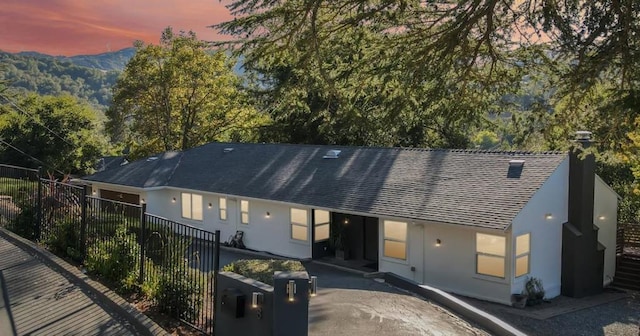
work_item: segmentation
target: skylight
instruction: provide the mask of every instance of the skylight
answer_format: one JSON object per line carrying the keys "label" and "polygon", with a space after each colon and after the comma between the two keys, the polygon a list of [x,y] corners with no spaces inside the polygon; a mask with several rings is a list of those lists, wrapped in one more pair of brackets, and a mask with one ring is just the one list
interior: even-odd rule
{"label": "skylight", "polygon": [[339,156],[341,152],[341,150],[329,150],[323,157],[323,159],[337,159]]}

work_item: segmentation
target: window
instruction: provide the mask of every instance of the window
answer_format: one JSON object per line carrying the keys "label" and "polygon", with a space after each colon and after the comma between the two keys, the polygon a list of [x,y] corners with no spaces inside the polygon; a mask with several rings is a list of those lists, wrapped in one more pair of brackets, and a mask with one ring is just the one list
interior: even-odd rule
{"label": "window", "polygon": [[291,238],[295,240],[307,241],[308,225],[307,210],[301,209],[291,208],[290,212],[291,224]]}
{"label": "window", "polygon": [[241,218],[241,223],[244,224],[249,224],[249,201],[245,200],[241,200],[240,202]]}
{"label": "window", "polygon": [[476,272],[480,274],[503,278],[505,277],[505,261],[506,241],[505,237],[479,233],[476,233],[476,261],[477,267]]}
{"label": "window", "polygon": [[384,257],[406,260],[407,251],[407,223],[387,220],[385,220],[383,229],[384,233]]}
{"label": "window", "polygon": [[330,215],[329,211],[321,210],[314,210],[314,229],[315,233],[314,241],[317,242],[321,241],[328,240],[330,236]]}
{"label": "window", "polygon": [[219,216],[220,220],[227,220],[227,199],[224,197],[220,197],[219,200]]}
{"label": "window", "polygon": [[528,233],[516,237],[515,260],[515,276],[518,277],[525,275],[529,273],[529,266],[530,244],[530,234]]}
{"label": "window", "polygon": [[203,199],[201,195],[188,193],[181,193],[182,207],[182,217],[195,220],[203,220]]}

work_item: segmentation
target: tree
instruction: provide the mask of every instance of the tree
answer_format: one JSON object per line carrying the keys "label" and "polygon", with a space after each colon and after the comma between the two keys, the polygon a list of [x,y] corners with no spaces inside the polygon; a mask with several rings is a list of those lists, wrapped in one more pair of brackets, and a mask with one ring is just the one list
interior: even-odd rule
{"label": "tree", "polygon": [[52,173],[62,173],[83,174],[90,173],[98,160],[107,151],[107,142],[104,136],[94,110],[69,96],[54,97],[31,94],[15,102],[11,99],[6,104],[0,105],[0,140],[0,161],[15,165],[35,168],[40,166]]}
{"label": "tree", "polygon": [[255,129],[266,122],[265,118],[255,111],[241,87],[241,79],[233,73],[230,61],[223,51],[211,51],[205,42],[198,40],[194,32],[174,34],[170,27],[163,31],[159,45],[145,45],[140,42],[136,43],[137,51],[126,67],[114,88],[113,104],[107,113],[109,130],[113,140],[131,145],[133,157],[171,150],[184,150],[210,141],[237,140],[248,140],[252,138]]}

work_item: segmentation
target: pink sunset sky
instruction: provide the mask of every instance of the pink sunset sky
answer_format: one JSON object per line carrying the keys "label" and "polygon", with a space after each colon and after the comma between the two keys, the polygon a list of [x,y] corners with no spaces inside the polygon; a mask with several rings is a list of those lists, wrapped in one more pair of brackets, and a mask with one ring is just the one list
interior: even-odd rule
{"label": "pink sunset sky", "polygon": [[148,43],[158,43],[162,30],[168,26],[172,26],[174,31],[193,30],[201,40],[218,40],[226,38],[217,35],[214,29],[206,27],[232,18],[224,4],[230,1],[208,0],[100,0],[96,1],[80,0],[3,0],[0,9],[0,50],[11,52],[34,51],[54,55],[96,54],[131,47],[135,40],[142,40]]}

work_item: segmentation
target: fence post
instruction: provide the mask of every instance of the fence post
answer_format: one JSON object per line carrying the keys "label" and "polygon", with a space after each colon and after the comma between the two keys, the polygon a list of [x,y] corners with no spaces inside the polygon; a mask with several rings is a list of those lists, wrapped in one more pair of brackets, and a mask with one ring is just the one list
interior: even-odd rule
{"label": "fence post", "polygon": [[220,230],[215,230],[215,235],[214,239],[215,241],[214,272],[214,277],[213,300],[213,314],[214,312],[213,321],[213,326],[214,334],[215,336],[216,323],[218,314],[216,309],[218,300],[218,283],[220,263]]}
{"label": "fence post", "polygon": [[138,281],[141,285],[144,281],[145,259],[145,249],[146,217],[146,212],[147,206],[144,202],[141,207],[140,224],[139,244],[140,246],[140,260],[139,277]]}
{"label": "fence post", "polygon": [[35,227],[34,240],[39,241],[41,236],[42,214],[42,199],[43,195],[42,190],[42,180],[41,182],[42,174],[42,168],[40,165],[37,172],[37,185],[36,216],[36,220]]}
{"label": "fence post", "polygon": [[81,216],[80,241],[81,257],[81,261],[84,262],[87,252],[87,226],[88,224],[87,219],[88,197],[89,193],[87,192],[88,186],[84,186],[82,190],[82,194],[81,195],[82,199]]}

